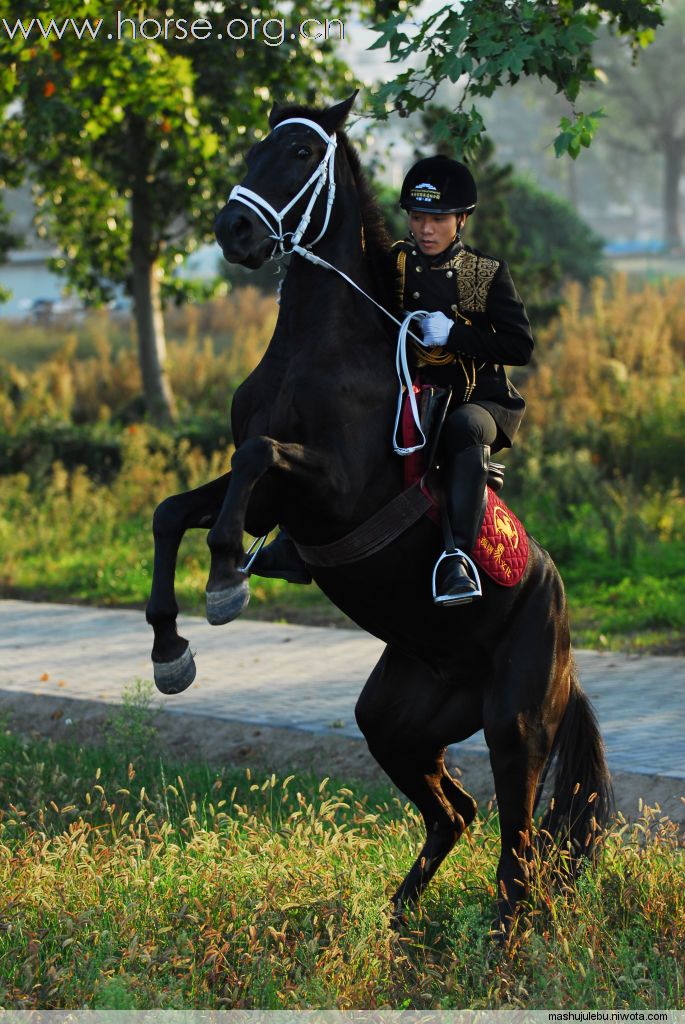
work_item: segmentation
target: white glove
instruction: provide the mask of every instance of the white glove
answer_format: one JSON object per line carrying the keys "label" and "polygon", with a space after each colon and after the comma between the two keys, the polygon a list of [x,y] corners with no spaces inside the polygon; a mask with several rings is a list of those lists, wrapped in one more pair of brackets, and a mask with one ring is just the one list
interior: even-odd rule
{"label": "white glove", "polygon": [[422,344],[427,347],[445,346],[447,342],[451,329],[454,324],[453,320],[440,311],[436,311],[423,318],[421,322],[421,327],[423,335]]}

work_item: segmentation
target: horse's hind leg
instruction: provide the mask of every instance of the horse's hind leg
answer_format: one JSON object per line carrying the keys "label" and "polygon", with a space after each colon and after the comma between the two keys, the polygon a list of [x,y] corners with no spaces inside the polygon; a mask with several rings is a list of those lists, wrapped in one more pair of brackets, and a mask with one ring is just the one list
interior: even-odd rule
{"label": "horse's hind leg", "polygon": [[435,674],[426,663],[387,648],[361,694],[356,709],[357,721],[368,742],[370,751],[400,791],[414,803],[421,814],[426,828],[426,839],[418,856],[392,899],[394,920],[400,923],[406,906],[416,901],[474,817],[477,809],[473,799],[447,771],[444,761],[444,751],[447,744],[472,734],[481,726],[481,695],[460,691]]}
{"label": "horse's hind leg", "polygon": [[151,593],[146,609],[146,617],[155,632],[152,653],[155,683],[164,694],[179,693],[191,684],[195,676],[195,667],[188,641],[177,634],[176,621],[178,613],[174,585],[177,554],[184,533],[191,528],[210,528],[219,512],[231,477],[229,473],[196,489],[167,498],[156,509],[153,517],[154,561]]}
{"label": "horse's hind leg", "polygon": [[370,747],[371,751],[395,784],[416,805],[422,816],[426,830],[426,838],[418,856],[392,898],[393,915],[398,924],[404,919],[404,908],[416,902],[458,840],[474,819],[477,808],[476,802],[447,771],[444,761],[444,747],[436,751],[412,751],[412,765],[407,767],[403,757]]}
{"label": "horse's hind leg", "polygon": [[485,737],[489,748],[500,822],[501,849],[497,872],[499,929],[505,934],[510,931],[519,902],[529,895],[533,812],[539,779],[550,753],[554,737],[568,701],[570,681],[570,647],[565,607],[556,603],[554,593],[539,586],[539,592],[532,596],[511,624],[497,651],[493,685],[487,689],[483,712]]}

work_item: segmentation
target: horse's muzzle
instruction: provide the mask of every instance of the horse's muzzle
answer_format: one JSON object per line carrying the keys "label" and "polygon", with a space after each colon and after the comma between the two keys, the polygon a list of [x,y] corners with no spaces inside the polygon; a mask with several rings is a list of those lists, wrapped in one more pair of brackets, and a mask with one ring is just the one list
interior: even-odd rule
{"label": "horse's muzzle", "polygon": [[217,216],[215,223],[215,235],[225,258],[229,262],[241,264],[251,269],[259,268],[270,255],[274,245],[274,239],[267,234],[266,228],[250,211],[236,201],[228,203]]}

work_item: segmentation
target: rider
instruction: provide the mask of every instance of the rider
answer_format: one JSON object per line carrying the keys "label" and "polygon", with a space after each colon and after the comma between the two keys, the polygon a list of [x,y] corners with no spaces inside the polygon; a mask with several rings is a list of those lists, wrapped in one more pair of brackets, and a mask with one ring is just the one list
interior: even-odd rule
{"label": "rider", "polygon": [[[426,310],[431,314],[420,322],[423,350],[417,346],[415,361],[423,382],[452,387],[452,399],[440,440],[439,459],[449,521],[455,546],[468,555],[474,547],[481,520],[490,453],[511,445],[525,410],[524,400],[508,379],[503,365],[523,365],[529,362],[534,344],[529,321],[505,262],[488,257],[463,243],[460,234],[478,199],[474,177],[464,164],[440,155],[420,160],[409,171],[402,186],[400,204],[409,216],[410,237],[395,245],[398,285],[402,308],[407,311]],[[477,588],[463,559],[457,556],[443,559],[437,567],[436,602],[448,605],[472,600]]]}
{"label": "rider", "polygon": [[[503,365],[525,365],[534,349],[530,324],[505,262],[493,259],[462,243],[460,233],[477,203],[476,183],[466,165],[440,155],[420,160],[406,174],[399,203],[409,215],[409,237],[394,246],[400,306],[406,311],[425,310],[430,314],[420,321],[422,341],[413,358],[423,382],[452,387],[450,410],[442,430],[439,455],[449,522],[456,548],[468,554],[473,550],[482,515],[490,452],[511,446],[526,405],[507,377]],[[306,584],[312,578],[289,537],[282,531],[274,542],[260,552],[250,571]],[[448,605],[472,601],[477,588],[462,557],[442,558],[436,573],[436,603]]]}

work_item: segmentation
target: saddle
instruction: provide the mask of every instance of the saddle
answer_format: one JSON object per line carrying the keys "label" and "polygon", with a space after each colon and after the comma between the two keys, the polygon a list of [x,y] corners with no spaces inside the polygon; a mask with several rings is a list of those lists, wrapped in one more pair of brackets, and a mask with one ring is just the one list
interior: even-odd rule
{"label": "saddle", "polygon": [[[434,466],[441,429],[448,409],[450,394],[449,390],[432,384],[421,383],[418,377],[414,384],[414,394],[416,395],[421,429],[427,442],[424,448],[404,458],[404,481],[407,488],[423,476]],[[402,442],[404,446],[410,447],[419,442],[407,395],[405,396],[402,418]],[[490,461],[486,485],[497,494],[504,486],[505,465]]]}

